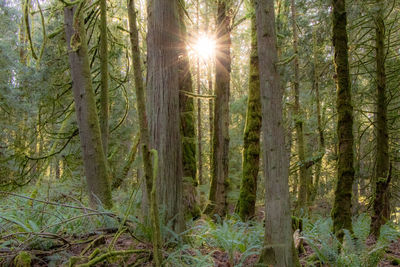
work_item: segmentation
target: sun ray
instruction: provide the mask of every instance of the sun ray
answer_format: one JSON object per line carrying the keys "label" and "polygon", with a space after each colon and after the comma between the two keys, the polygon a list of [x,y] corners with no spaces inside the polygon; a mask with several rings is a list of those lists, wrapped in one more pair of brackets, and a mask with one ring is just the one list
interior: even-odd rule
{"label": "sun ray", "polygon": [[205,34],[200,34],[196,40],[194,42],[191,48],[193,53],[200,58],[204,60],[210,60],[215,56],[216,46],[216,41],[212,38],[209,36]]}

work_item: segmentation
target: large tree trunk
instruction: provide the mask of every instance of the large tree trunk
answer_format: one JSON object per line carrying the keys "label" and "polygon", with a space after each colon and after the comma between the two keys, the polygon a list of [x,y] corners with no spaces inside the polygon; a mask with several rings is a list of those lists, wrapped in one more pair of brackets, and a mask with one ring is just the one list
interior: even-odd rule
{"label": "large tree trunk", "polygon": [[[147,204],[150,204],[152,231],[154,258],[156,266],[161,266],[162,256],[159,250],[162,245],[160,226],[158,211],[158,205],[156,195],[156,190],[154,182],[157,177],[154,176],[152,159],[150,149],[150,135],[148,126],[145,97],[145,89],[142,75],[141,60],[139,45],[139,36],[136,21],[136,14],[134,0],[128,0],[128,15],[131,47],[133,62],[133,67],[138,114],[139,114],[140,135],[142,146],[141,152],[142,151],[144,171],[145,185],[143,187],[143,194],[146,198]],[[149,213],[149,209],[144,208],[143,210]],[[150,214],[145,214],[147,220]]]}
{"label": "large tree trunk", "polygon": [[[250,64],[249,87],[246,120],[244,132],[243,163],[242,179],[237,210],[242,220],[246,220],[254,216],[257,190],[257,181],[259,169],[260,153],[261,111],[260,90],[259,67],[259,63],[257,49],[257,37],[255,12],[254,10],[251,19],[251,45]],[[255,1],[253,0],[253,7]]]}
{"label": "large tree trunk", "polygon": [[178,38],[180,30],[179,23],[178,4],[176,0],[167,1],[159,0],[153,0],[149,2],[148,11],[147,61],[148,65],[147,90],[147,108],[149,112],[150,140],[151,147],[158,151],[159,159],[158,172],[160,179],[158,179],[158,200],[164,210],[164,223],[171,223],[172,229],[177,232],[181,232],[184,227],[182,207],[182,163],[180,129],[179,96],[179,85],[178,68],[179,56],[178,49],[180,42]]}
{"label": "large tree trunk", "polygon": [[112,200],[107,169],[107,163],[102,146],[100,129],[95,100],[95,96],[92,84],[85,28],[84,26],[83,11],[84,6],[79,8],[75,6],[73,7],[66,7],[64,11],[65,29],[69,55],[69,59],[73,86],[73,91],[81,145],[85,172],[89,195],[90,205],[97,206],[100,200],[102,205],[108,208],[112,207]]}
{"label": "large tree trunk", "polygon": [[380,227],[390,219],[389,188],[390,180],[389,167],[390,163],[389,154],[389,141],[387,121],[386,88],[385,55],[385,25],[383,15],[383,0],[377,0],[377,13],[375,21],[376,33],[376,63],[377,99],[376,108],[377,112],[376,121],[376,134],[377,140],[376,149],[376,163],[375,186],[375,196],[373,206],[373,210],[374,212],[371,223],[371,233],[378,237],[379,235]]}
{"label": "large tree trunk", "polygon": [[229,7],[226,1],[222,0],[217,0],[217,41],[215,89],[216,98],[214,104],[214,122],[213,133],[212,154],[211,177],[211,184],[209,198],[210,202],[206,208],[205,213],[210,215],[217,214],[222,217],[226,214],[226,197],[229,162],[228,154],[229,152],[229,106],[230,84],[231,60],[230,49],[231,45],[230,30],[230,26]]}
{"label": "large tree trunk", "polygon": [[100,47],[99,51],[100,59],[101,84],[100,101],[100,126],[101,132],[102,142],[104,153],[107,159],[108,149],[109,122],[109,97],[108,90],[109,92],[108,79],[108,53],[107,30],[107,7],[106,0],[100,0]]}
{"label": "large tree trunk", "polygon": [[292,235],[288,179],[289,163],[288,155],[285,146],[285,133],[283,128],[282,109],[282,101],[283,93],[280,86],[280,79],[277,67],[278,58],[277,53],[275,26],[274,1],[268,0],[258,0],[256,5],[257,34],[260,77],[261,101],[262,105],[263,157],[264,175],[266,190],[266,197],[265,201],[266,209],[264,246],[260,258],[260,264],[270,265],[282,267],[294,265],[294,258],[292,252],[292,248],[293,240]]}
{"label": "large tree trunk", "polygon": [[[196,180],[197,171],[196,164],[196,142],[195,119],[194,99],[192,97],[188,97],[184,92],[189,92],[193,93],[193,87],[188,54],[186,47],[187,34],[184,19],[184,6],[179,6],[180,28],[180,36],[181,36],[179,48],[179,86],[180,94],[179,98],[182,148],[183,180],[183,201],[185,209],[185,215],[196,218],[200,216],[201,212],[199,205],[199,199],[197,190],[198,180]],[[199,167],[201,166],[201,162],[199,160]],[[199,174],[199,179],[201,178]]]}
{"label": "large tree trunk", "polygon": [[298,210],[302,209],[306,210],[308,186],[309,186],[309,180],[307,168],[305,162],[305,154],[306,156],[303,131],[303,127],[302,114],[300,105],[299,94],[300,96],[299,89],[300,85],[299,76],[299,68],[298,39],[296,19],[296,12],[295,1],[291,0],[291,19],[293,35],[293,48],[295,56],[294,61],[293,59],[294,73],[293,87],[295,100],[294,103],[294,112],[295,128],[297,140],[296,142],[297,148],[297,153],[300,167],[299,170],[299,187],[297,205]]}
{"label": "large tree trunk", "polygon": [[338,115],[337,130],[339,144],[338,149],[337,178],[337,186],[335,192],[335,198],[332,211],[333,227],[333,231],[341,240],[343,236],[343,229],[352,230],[351,212],[352,200],[351,202],[352,192],[352,185],[354,180],[353,153],[353,134],[352,130],[353,124],[353,108],[351,100],[351,90],[349,73],[348,50],[348,40],[346,27],[347,23],[347,17],[346,13],[345,0],[333,0],[333,44],[335,53],[334,58],[336,74],[337,98],[337,111]]}

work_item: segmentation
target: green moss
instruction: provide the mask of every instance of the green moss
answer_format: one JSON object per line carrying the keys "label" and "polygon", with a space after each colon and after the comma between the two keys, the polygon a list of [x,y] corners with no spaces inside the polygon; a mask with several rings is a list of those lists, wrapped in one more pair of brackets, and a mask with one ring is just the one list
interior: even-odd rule
{"label": "green moss", "polygon": [[[186,217],[197,217],[200,215],[199,200],[197,189],[199,182],[196,177],[197,173],[196,156],[196,141],[195,116],[194,99],[183,94],[181,94],[179,99],[180,111],[180,126],[182,145],[182,159],[183,175],[184,179],[183,184],[184,191],[183,193],[185,212]],[[179,91],[193,92],[193,85],[188,56],[186,49],[180,49],[179,76]],[[184,20],[183,8],[179,8],[180,24],[181,22],[180,28],[182,36],[187,36]]]}
{"label": "green moss", "polygon": [[339,155],[337,169],[337,186],[335,192],[335,198],[332,211],[333,227],[333,231],[341,241],[343,237],[343,228],[352,231],[351,208],[352,187],[354,179],[353,154],[353,135],[352,131],[353,125],[353,109],[351,101],[351,91],[349,73],[348,50],[348,40],[346,27],[347,21],[345,4],[345,0],[333,0],[333,42],[335,53],[335,66],[337,77],[337,102],[338,122],[337,127]]}
{"label": "green moss", "polygon": [[31,259],[31,254],[25,251],[21,251],[15,258],[14,261],[14,265],[17,267],[30,267],[31,265],[32,257]]}
{"label": "green moss", "polygon": [[257,43],[256,28],[255,15],[253,12],[252,19],[252,34],[250,64],[250,73],[248,101],[245,127],[244,134],[243,163],[242,177],[239,200],[237,206],[237,211],[242,220],[246,220],[254,216],[255,212],[255,207],[257,188],[257,181],[259,168],[260,146],[261,116],[260,86],[259,75],[258,55],[257,50]]}

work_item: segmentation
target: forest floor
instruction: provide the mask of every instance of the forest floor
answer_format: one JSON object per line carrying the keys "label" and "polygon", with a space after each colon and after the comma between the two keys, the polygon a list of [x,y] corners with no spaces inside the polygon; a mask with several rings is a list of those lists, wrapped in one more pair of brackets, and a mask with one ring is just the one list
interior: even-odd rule
{"label": "forest floor", "polygon": [[[133,201],[141,196],[121,191],[115,194],[116,203],[125,203],[125,205],[116,205],[111,212],[103,209],[93,210],[85,206],[85,199],[81,200],[79,187],[72,191],[69,184],[66,188],[60,186],[54,191],[39,192],[35,199],[31,198],[32,190],[13,193],[6,193],[9,197],[2,198],[0,208],[0,266],[17,266],[21,267],[40,266],[152,266],[152,231],[148,224],[142,223],[135,211],[140,211],[140,202]],[[232,215],[224,220],[204,217],[195,221],[187,221],[187,231],[182,235],[173,234],[165,224],[161,229],[166,241],[162,250],[165,266],[178,267],[182,266],[199,267],[231,267],[254,266],[257,262],[259,253],[262,247],[265,228],[262,222],[263,217],[261,212],[255,221],[244,223],[237,216]],[[338,254],[336,249],[338,244],[331,232],[332,224],[327,207],[325,212],[318,211],[312,219],[304,218],[302,234],[305,252],[300,254],[300,259],[303,266],[321,266],[315,249],[319,250],[320,257],[339,259],[356,259],[360,264],[337,264],[330,262],[332,267],[341,266],[352,267],[397,266],[394,259],[400,259],[400,233],[399,226],[394,224],[388,225],[384,230],[383,239],[376,243],[367,238],[369,233],[370,217],[365,213],[353,218],[353,228],[358,240],[364,240],[356,244],[343,245],[346,253]],[[365,264],[365,257],[374,256],[374,252],[379,259],[379,264]],[[67,194],[59,192],[72,192]]]}
{"label": "forest floor", "polygon": [[[152,248],[150,244],[138,241],[129,234],[122,234],[116,239],[115,233],[106,233],[111,232],[116,229],[108,229],[108,231],[87,234],[79,237],[75,236],[75,241],[70,243],[48,251],[30,251],[34,256],[30,266],[57,266],[59,265],[49,264],[49,255],[56,254],[60,256],[59,263],[63,262],[62,266],[137,266],[148,267],[152,266],[152,257],[150,252]],[[257,263],[258,255],[251,255],[246,257],[245,261],[241,261],[242,254],[235,252],[233,259],[230,259],[229,253],[219,249],[213,249],[205,247],[199,249],[203,255],[211,255],[214,267],[253,266]],[[400,262],[396,262],[392,259],[400,259],[400,239],[391,244],[386,250],[385,259],[379,263],[378,267],[391,266],[398,266]],[[331,265],[310,265],[307,259],[313,256],[314,252],[308,244],[304,242],[304,253],[300,253],[300,261],[303,266],[333,266]],[[180,251],[180,253],[195,256],[197,252],[189,249]],[[113,252],[122,252],[120,256],[105,257],[110,251],[111,246]],[[11,266],[16,264],[8,264],[0,260],[0,266]],[[164,252],[164,258],[168,257],[168,252]],[[367,243],[374,242],[369,240]],[[102,255],[104,259],[100,260]],[[203,266],[196,264],[195,266]],[[24,267],[27,265],[19,265]],[[96,259],[99,262],[95,263]],[[205,266],[211,266],[207,264]]]}

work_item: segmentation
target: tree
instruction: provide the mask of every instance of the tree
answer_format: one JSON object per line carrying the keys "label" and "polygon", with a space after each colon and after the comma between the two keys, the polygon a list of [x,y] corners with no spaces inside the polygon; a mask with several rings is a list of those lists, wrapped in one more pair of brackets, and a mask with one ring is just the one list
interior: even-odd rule
{"label": "tree", "polygon": [[222,217],[226,214],[226,196],[229,161],[229,105],[230,83],[231,61],[230,51],[231,45],[230,29],[231,20],[229,12],[230,7],[228,2],[223,0],[217,1],[216,50],[216,63],[215,86],[214,117],[213,125],[212,152],[211,177],[211,184],[209,196],[209,203],[204,212],[209,215],[216,214]]}
{"label": "tree", "polygon": [[149,2],[148,11],[147,62],[147,110],[149,111],[150,143],[151,147],[158,151],[159,158],[158,173],[159,176],[157,188],[159,202],[164,210],[164,222],[171,224],[173,230],[178,233],[182,231],[184,227],[182,209],[182,159],[180,129],[179,96],[179,76],[177,62],[179,62],[179,57],[178,48],[180,43],[179,38],[180,27],[179,22],[178,4],[176,0],[170,1],[154,0]]}
{"label": "tree", "polygon": [[293,88],[295,101],[293,106],[294,110],[295,127],[297,140],[296,142],[297,146],[297,151],[299,162],[300,167],[299,174],[299,187],[297,205],[297,209],[305,208],[307,203],[308,195],[308,187],[310,186],[306,163],[306,154],[304,140],[303,127],[302,114],[300,104],[300,94],[299,90],[300,86],[299,67],[298,39],[296,19],[296,10],[295,1],[291,0],[291,19],[293,35],[293,42],[294,58],[293,62],[294,72]]}
{"label": "tree", "polygon": [[[185,209],[185,214],[195,218],[200,216],[201,211],[200,210],[197,189],[198,181],[196,178],[197,167],[196,166],[196,143],[195,120],[195,116],[194,101],[193,97],[189,97],[186,93],[193,93],[193,85],[188,54],[186,47],[187,39],[187,32],[184,19],[184,6],[180,6],[179,9],[180,29],[179,60],[178,64],[179,76],[179,87],[180,93],[179,97],[180,117],[180,121],[182,145],[183,184],[183,197]],[[201,166],[201,160],[198,165]],[[199,174],[199,179],[201,178]]]}
{"label": "tree", "polygon": [[376,236],[379,236],[380,227],[387,222],[390,217],[389,185],[391,177],[389,151],[389,138],[387,122],[386,78],[385,61],[385,25],[383,11],[384,4],[382,0],[377,0],[377,12],[375,20],[375,44],[376,53],[375,57],[376,65],[376,72],[377,94],[376,108],[377,112],[376,117],[376,163],[375,186],[375,195],[373,205],[373,216],[371,222],[371,233]]}
{"label": "tree", "polygon": [[100,108],[100,126],[104,153],[107,159],[108,150],[109,120],[109,99],[108,92],[109,88],[108,83],[108,52],[107,29],[107,5],[106,0],[100,0],[100,45],[99,50],[100,60],[101,82]]}
{"label": "tree", "polygon": [[147,199],[151,206],[151,219],[153,234],[153,241],[154,255],[156,266],[160,266],[162,256],[159,250],[162,242],[159,222],[158,205],[154,190],[157,188],[154,182],[157,177],[154,176],[150,147],[150,137],[146,111],[145,90],[142,73],[139,44],[139,38],[134,0],[129,0],[127,5],[128,11],[128,15],[131,47],[133,62],[133,67],[134,79],[137,101],[137,107],[139,115],[139,123],[142,148],[143,164],[145,176],[145,187]]}
{"label": "tree", "polygon": [[256,4],[257,35],[260,77],[261,103],[262,105],[263,159],[266,199],[265,197],[265,227],[264,246],[260,258],[260,263],[268,265],[278,266],[282,267],[287,266],[293,266],[294,260],[292,253],[292,248],[293,240],[292,236],[289,193],[288,181],[289,161],[285,147],[285,136],[283,127],[282,110],[282,91],[280,85],[280,79],[277,67],[278,60],[276,43],[274,1],[266,0],[258,0]]}
{"label": "tree", "polygon": [[[243,158],[242,169],[242,178],[240,190],[240,194],[237,206],[237,211],[242,219],[242,220],[246,220],[254,216],[257,191],[257,181],[259,169],[260,151],[261,112],[260,91],[259,64],[257,49],[257,42],[256,21],[254,9],[251,17],[251,48],[249,72],[248,99],[247,106],[246,121],[244,133]],[[253,9],[254,7],[254,0],[252,2]]]}
{"label": "tree", "polygon": [[65,29],[66,37],[68,48],[75,107],[77,118],[86,179],[89,193],[90,205],[95,206],[101,204],[108,208],[112,207],[112,200],[107,169],[107,163],[102,146],[100,129],[92,83],[85,29],[83,16],[84,2],[82,2],[77,6],[69,7],[65,7],[64,11]]}
{"label": "tree", "polygon": [[347,18],[346,11],[345,0],[332,0],[333,32],[333,45],[335,54],[334,57],[336,76],[337,96],[337,104],[336,102],[338,117],[337,125],[338,145],[337,182],[335,193],[334,205],[332,211],[333,227],[333,231],[341,240],[343,237],[343,228],[352,231],[351,208],[352,187],[354,179],[353,154],[353,109],[351,97],[351,92],[348,55]]}

